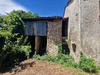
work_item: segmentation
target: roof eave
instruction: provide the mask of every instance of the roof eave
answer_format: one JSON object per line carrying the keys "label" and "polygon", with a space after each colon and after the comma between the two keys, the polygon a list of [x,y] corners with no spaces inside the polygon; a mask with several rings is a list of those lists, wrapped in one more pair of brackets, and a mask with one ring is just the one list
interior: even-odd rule
{"label": "roof eave", "polygon": [[44,17],[32,18],[22,18],[23,21],[49,21],[58,20],[62,20],[62,17],[60,16],[53,16],[49,17]]}

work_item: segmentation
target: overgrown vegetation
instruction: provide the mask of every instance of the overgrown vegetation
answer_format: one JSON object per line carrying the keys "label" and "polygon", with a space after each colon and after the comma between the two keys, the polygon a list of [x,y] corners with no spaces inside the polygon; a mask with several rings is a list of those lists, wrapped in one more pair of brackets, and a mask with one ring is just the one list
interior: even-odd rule
{"label": "overgrown vegetation", "polygon": [[[4,16],[0,16],[0,71],[3,70],[9,70],[13,67],[19,64],[20,61],[24,60],[29,58],[31,51],[31,47],[29,43],[27,43],[27,36],[24,36],[24,24],[22,20],[20,19],[23,17],[38,17],[40,16],[36,13],[26,12],[21,10],[17,11],[15,11],[15,10],[11,12]],[[91,58],[87,58],[82,54],[80,58],[79,63],[76,63],[72,57],[66,54],[66,51],[62,49],[62,44],[59,44],[58,53],[58,55],[56,56],[50,56],[46,55],[46,54],[42,56],[38,55],[33,55],[33,58],[36,59],[49,61],[54,62],[57,64],[64,65],[62,66],[68,67],[79,68],[85,70],[83,71],[92,72],[98,72],[98,66],[96,66],[96,64],[95,60]],[[69,44],[69,41],[66,42]]]}
{"label": "overgrown vegetation", "polygon": [[67,67],[71,67],[75,68],[73,67],[77,68],[77,64],[75,62],[73,58],[67,55],[61,54],[63,55],[58,54],[57,56],[52,56],[44,55],[42,56],[38,55],[34,55],[33,58],[36,59],[41,60],[45,61],[43,60],[54,62],[57,64],[63,65]]}
{"label": "overgrown vegetation", "polygon": [[65,53],[63,49],[62,50],[62,46],[60,43],[59,45],[58,48],[59,46],[58,51],[58,55],[56,56],[42,55],[44,56],[37,55],[33,55],[33,59],[44,60],[42,61],[46,60],[44,61],[49,61],[53,62],[57,64],[64,65],[62,66],[69,67],[78,68],[82,69],[87,72],[93,72],[94,73],[99,71],[97,70],[99,70],[97,65],[96,64],[95,60],[91,58],[86,58],[86,56],[85,55],[81,55],[79,62],[80,63],[76,63],[72,57],[66,54]]}
{"label": "overgrown vegetation", "polygon": [[85,70],[83,71],[91,72],[95,72],[93,73],[98,72],[98,66],[96,64],[95,60],[91,58],[86,58],[86,56],[85,55],[81,55],[79,62],[79,68]]}
{"label": "overgrown vegetation", "polygon": [[29,43],[27,43],[27,36],[24,36],[24,24],[22,20],[20,19],[23,17],[38,17],[40,16],[36,13],[33,13],[33,14],[30,12],[26,12],[21,10],[15,11],[15,10],[10,13],[7,13],[7,15],[1,16],[0,17],[0,71],[4,70],[3,71],[9,70],[16,65],[18,65],[20,61],[27,59],[28,59],[31,51],[31,47]]}
{"label": "overgrown vegetation", "polygon": [[58,55],[56,56],[52,56],[46,55],[46,54],[42,56],[38,55],[33,55],[33,59],[44,60],[54,62],[57,64],[58,64],[68,67],[78,68],[78,65],[77,64],[72,57],[66,54],[65,53],[65,52],[62,48],[62,44],[59,44],[58,53]]}

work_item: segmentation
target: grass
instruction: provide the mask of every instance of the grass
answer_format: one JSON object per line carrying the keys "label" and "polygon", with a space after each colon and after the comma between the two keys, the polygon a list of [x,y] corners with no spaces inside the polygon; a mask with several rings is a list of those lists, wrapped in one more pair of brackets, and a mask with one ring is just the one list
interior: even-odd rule
{"label": "grass", "polygon": [[46,60],[44,61],[49,61],[53,62],[57,64],[64,65],[62,66],[68,67],[79,68],[77,67],[78,65],[77,64],[72,57],[64,54],[59,54],[56,56],[51,56],[45,55],[41,56],[39,55],[35,55],[34,54],[33,59],[44,60],[42,61]]}
{"label": "grass", "polygon": [[[69,67],[79,69],[85,70],[83,71],[91,73],[96,73],[100,71],[99,67],[97,66],[95,60],[91,58],[87,58],[84,56],[81,57],[79,61],[79,63],[76,63],[72,57],[66,54],[59,54],[56,56],[49,56],[45,54],[45,55],[42,56],[38,55],[33,55],[33,57],[31,58],[40,60],[45,61],[54,62],[55,64],[59,64],[64,66],[65,67]],[[79,75],[81,75],[81,73],[82,72],[77,72],[80,73]],[[77,75],[77,74],[76,73],[76,75]],[[83,75],[84,75],[84,74],[83,73]]]}
{"label": "grass", "polygon": [[[42,61],[46,60],[44,61],[50,61],[55,63],[58,64],[62,65],[66,67],[78,68],[90,73],[96,73],[100,71],[100,67],[97,66],[95,60],[91,58],[86,58],[86,56],[84,56],[84,55],[81,51],[81,56],[79,62],[77,63],[74,61],[76,60],[72,59],[74,58],[68,55],[64,53],[66,52],[62,49],[62,45],[60,43],[58,46],[58,55],[56,56],[52,56],[46,55],[46,54],[42,56],[38,55],[33,55],[33,59],[44,60]],[[81,75],[81,72],[80,73]]]}

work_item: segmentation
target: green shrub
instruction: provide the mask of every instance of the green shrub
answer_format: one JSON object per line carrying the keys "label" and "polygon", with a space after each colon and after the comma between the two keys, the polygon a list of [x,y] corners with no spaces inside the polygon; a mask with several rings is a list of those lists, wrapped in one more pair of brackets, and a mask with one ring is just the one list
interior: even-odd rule
{"label": "green shrub", "polygon": [[60,44],[62,43],[58,44],[58,54],[63,54],[62,44]]}
{"label": "green shrub", "polygon": [[23,44],[27,41],[23,41],[25,42],[21,45],[19,45],[20,41],[21,40],[23,36],[22,37],[18,37],[18,34],[20,33],[12,33],[13,27],[15,26],[11,25],[7,25],[2,23],[1,25],[0,23],[0,69],[6,69],[7,67],[7,69],[16,65],[20,63],[19,62],[25,59],[25,58],[29,58],[29,53],[31,52],[30,47],[31,49],[30,45],[26,44],[28,45]]}
{"label": "green shrub", "polygon": [[77,68],[77,64],[72,57],[66,54],[58,54],[55,59],[55,62],[59,64],[63,65],[67,67],[70,67]]}
{"label": "green shrub", "polygon": [[58,54],[68,54],[65,52],[67,51],[62,48],[62,44],[60,42],[58,45]]}
{"label": "green shrub", "polygon": [[[0,70],[3,66],[3,70],[4,69],[8,67],[14,67],[14,66],[19,64],[19,62],[27,58],[28,60],[29,56],[29,55],[31,51],[31,46],[29,45],[20,45],[19,47],[19,41],[18,40],[14,42],[13,43],[10,39],[10,37],[13,38],[10,36],[11,37],[7,36],[2,36],[5,37],[4,45],[3,46],[0,50]],[[0,44],[2,44],[1,42]],[[8,39],[8,37],[9,37],[9,38]],[[21,38],[20,37],[20,39],[21,39]]]}
{"label": "green shrub", "polygon": [[62,49],[62,45],[61,42],[58,46],[58,55],[57,56],[53,56],[43,55],[44,56],[37,55],[33,55],[33,59],[43,60],[55,62],[57,64],[63,65],[63,66],[77,68],[78,66],[78,65],[71,56],[70,56],[64,53],[66,52]]}
{"label": "green shrub", "polygon": [[54,61],[55,57],[51,56],[49,56],[45,54],[45,55],[42,56],[38,55],[33,55],[33,57],[31,58],[36,59],[46,61]]}
{"label": "green shrub", "polygon": [[58,54],[57,56],[53,56],[43,55],[44,56],[37,55],[33,55],[33,59],[43,60],[44,62],[44,60],[47,61],[51,61],[56,63],[57,64],[64,65],[62,66],[70,67],[77,68],[77,65],[72,57],[68,55],[62,54]]}
{"label": "green shrub", "polygon": [[82,55],[79,61],[79,68],[85,70],[83,71],[92,72],[97,72],[98,70],[98,68],[97,68],[95,60],[91,58],[86,58],[86,56]]}
{"label": "green shrub", "polygon": [[95,72],[93,73],[98,72],[98,66],[96,64],[95,60],[91,58],[86,58],[86,56],[84,56],[81,52],[81,58],[80,56],[79,64],[74,61],[76,60],[72,59],[74,58],[66,54],[65,55],[62,48],[62,44],[59,44],[58,47],[58,55],[57,56],[53,56],[43,55],[44,56],[37,55],[33,55],[33,59],[43,60],[44,62],[44,60],[47,61],[51,61],[57,64],[64,65],[62,66],[69,67],[78,68],[82,69],[87,72]]}
{"label": "green shrub", "polygon": [[37,13],[33,14],[30,12],[26,12],[22,10],[20,11],[21,10],[15,11],[15,10],[9,13],[5,13],[8,15],[0,16],[0,73],[3,68],[5,70],[6,69],[10,70],[10,68],[15,67],[13,66],[20,64],[18,63],[24,60],[29,58],[31,50],[31,47],[28,43],[27,45],[28,41],[27,43],[27,36],[25,39],[24,34],[25,34],[24,29],[24,23],[21,18],[22,17],[26,17],[24,16],[29,17],[39,17],[39,15]]}
{"label": "green shrub", "polygon": [[70,44],[69,40],[66,40],[67,45],[69,46],[69,42]]}
{"label": "green shrub", "polygon": [[41,58],[41,60],[51,61],[51,57],[47,55],[43,55]]}

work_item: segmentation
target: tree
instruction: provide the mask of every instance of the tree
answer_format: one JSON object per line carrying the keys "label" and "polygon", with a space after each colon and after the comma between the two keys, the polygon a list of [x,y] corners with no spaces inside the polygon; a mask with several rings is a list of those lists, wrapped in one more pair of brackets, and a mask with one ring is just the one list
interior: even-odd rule
{"label": "tree", "polygon": [[12,31],[12,33],[19,33],[19,35],[24,35],[24,24],[22,20],[21,21],[21,17],[14,12],[12,12],[4,16],[3,20],[4,24],[7,24],[9,26],[13,26],[13,29],[11,29]]}
{"label": "tree", "polygon": [[11,12],[9,13],[14,13],[20,17],[23,18],[36,17],[40,17],[37,13],[33,13],[30,11],[26,12],[22,10],[16,10],[18,11],[14,10]]}
{"label": "tree", "polygon": [[[26,39],[22,45],[19,45],[19,44],[22,39],[23,34],[24,36],[24,24],[21,18],[26,17],[39,17],[39,15],[35,13],[36,14],[31,13],[30,11],[28,12],[22,11],[24,10],[19,10],[17,11],[13,10],[12,12],[8,13],[6,14],[8,15],[0,16],[0,68],[4,68],[4,65],[7,69],[9,65],[10,67],[10,63],[11,65],[14,64],[15,64],[19,62],[19,59],[20,61],[22,57],[23,59],[26,55],[27,58],[29,58],[29,55],[31,51],[30,48],[31,48],[30,45],[26,44],[25,43],[27,39],[26,37]],[[23,54],[24,52],[24,56],[22,56]]]}
{"label": "tree", "polygon": [[12,12],[8,13],[6,14],[8,15],[3,16],[3,22],[8,25],[13,25],[14,27],[12,31],[12,33],[19,33],[19,35],[24,35],[24,24],[21,18],[27,17],[25,18],[30,17],[36,17],[34,18],[39,17],[41,17],[36,13],[32,13],[31,11],[27,12],[26,12],[22,10],[16,10],[18,11],[13,10]]}
{"label": "tree", "polygon": [[36,19],[36,17],[40,17],[37,13],[33,13],[33,15]]}

